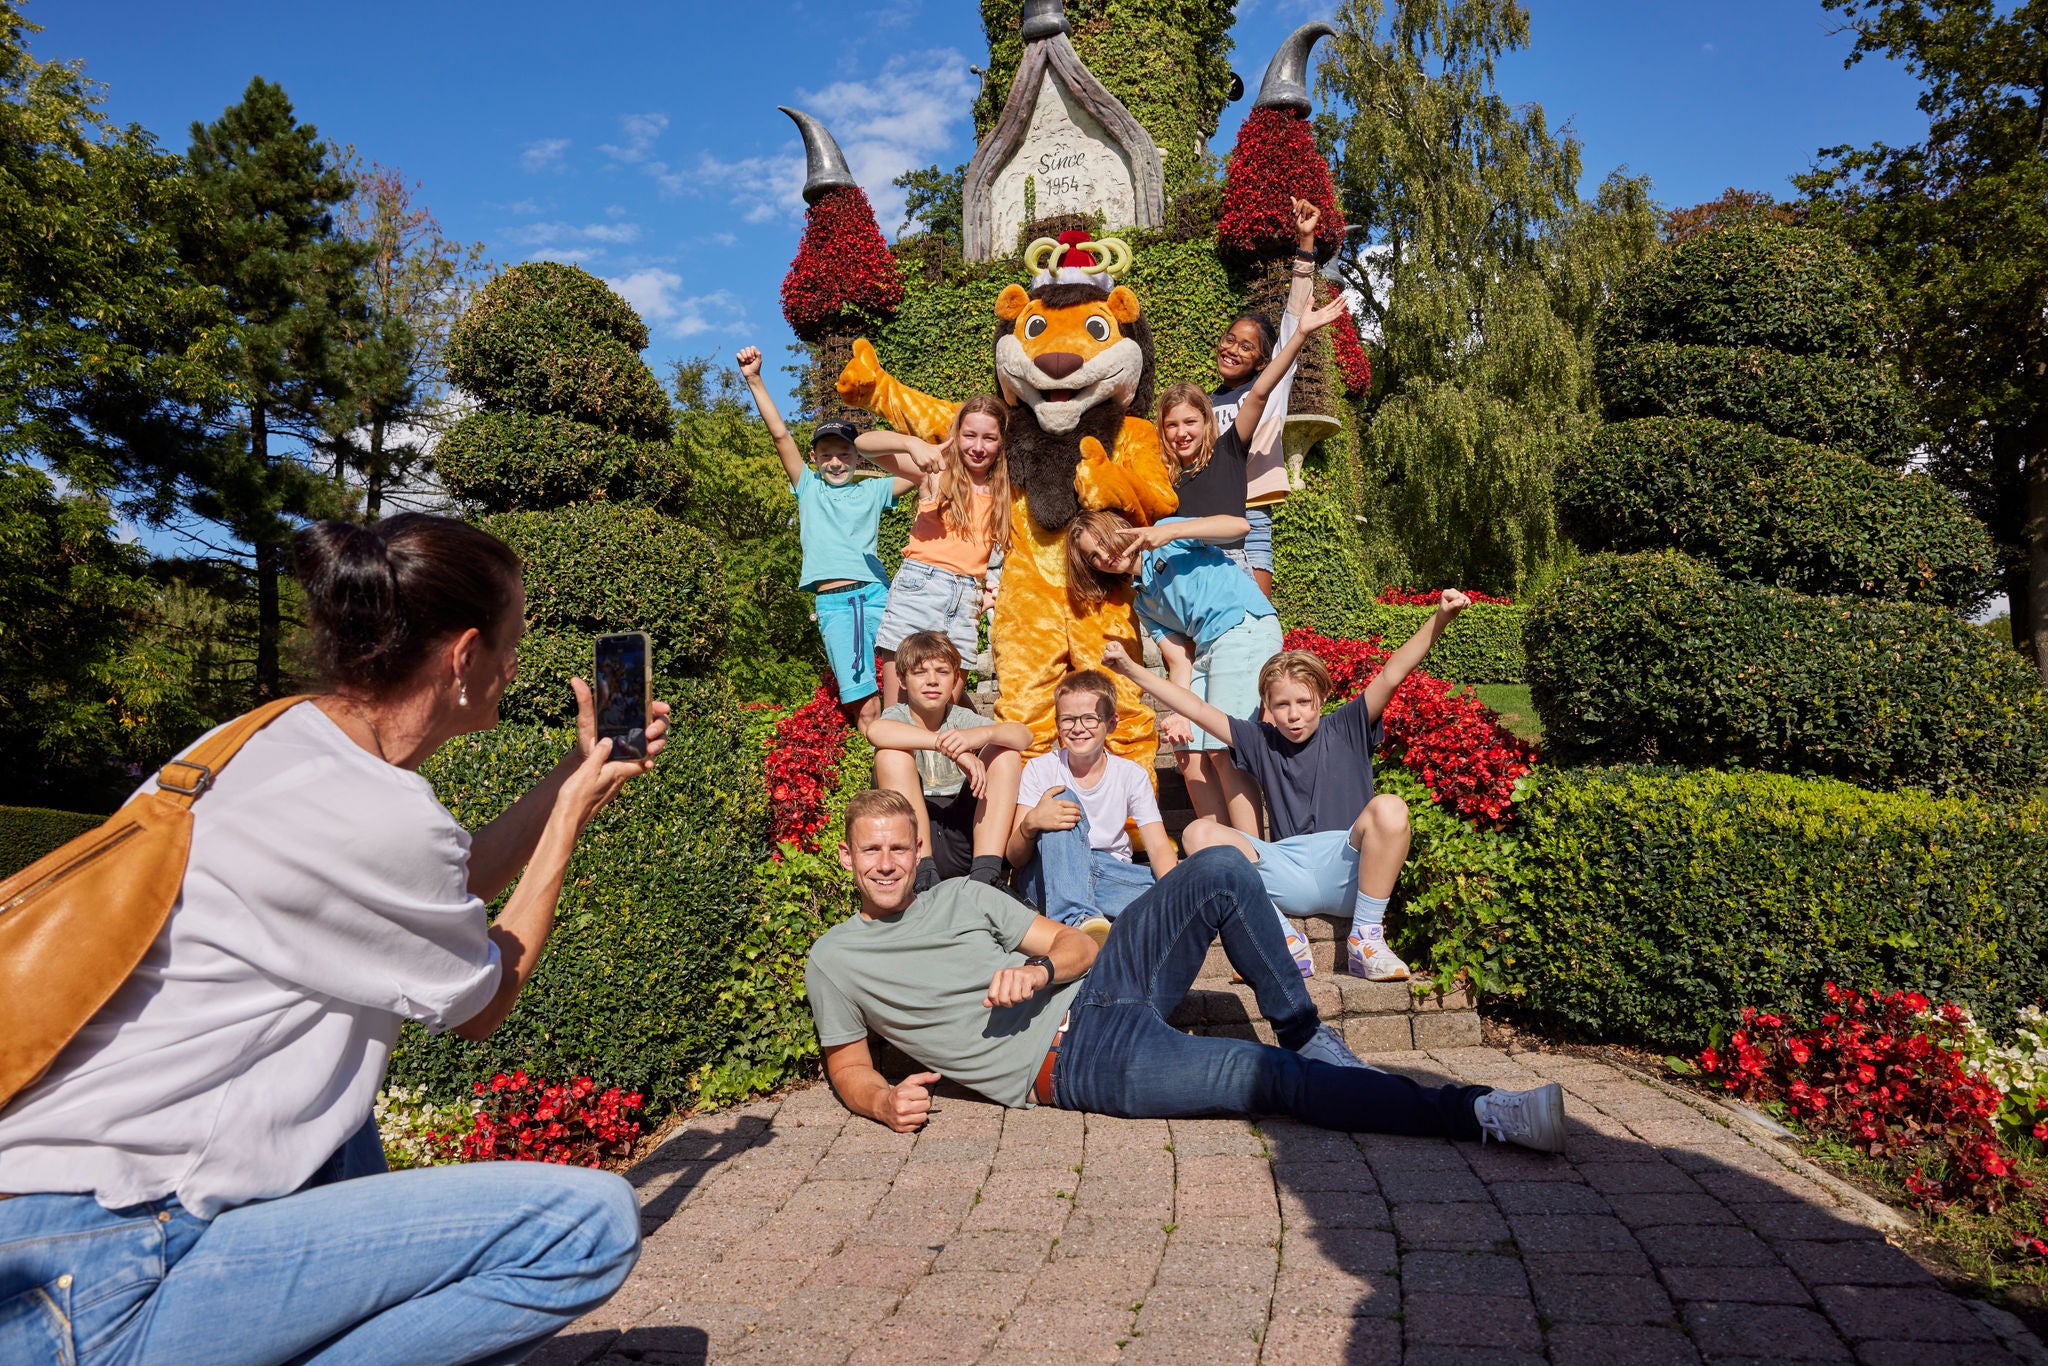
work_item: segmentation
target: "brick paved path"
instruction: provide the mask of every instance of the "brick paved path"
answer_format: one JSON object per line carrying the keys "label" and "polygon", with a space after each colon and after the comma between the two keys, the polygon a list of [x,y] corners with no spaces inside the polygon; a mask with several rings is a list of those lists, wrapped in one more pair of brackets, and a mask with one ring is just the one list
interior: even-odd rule
{"label": "brick paved path", "polygon": [[1009,1111],[954,1093],[922,1134],[901,1136],[845,1114],[824,1085],[691,1123],[636,1171],[647,1238],[641,1263],[621,1294],[534,1358],[546,1366],[625,1363],[1051,1363],[1607,1363],[1841,1361],[1927,1365],[2037,1360],[2038,1343],[2002,1337],[1850,1208],[1746,1138],[1627,1074],[1584,1059],[1474,1047],[1373,1059],[1405,1071],[1520,1088],[1555,1079],[1566,1086],[1573,1134],[1566,1158],[1489,1145],[1329,1133],[1281,1121],[1119,1121],[1053,1110]]}

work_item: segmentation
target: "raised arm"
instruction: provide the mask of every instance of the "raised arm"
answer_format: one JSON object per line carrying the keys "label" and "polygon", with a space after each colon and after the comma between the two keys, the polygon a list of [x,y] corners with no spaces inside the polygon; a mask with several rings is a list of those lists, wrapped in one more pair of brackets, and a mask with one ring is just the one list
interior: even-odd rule
{"label": "raised arm", "polygon": [[1297,229],[1297,250],[1292,262],[1292,280],[1284,311],[1299,320],[1307,314],[1313,304],[1313,282],[1315,277],[1316,233],[1320,219],[1319,209],[1311,202],[1296,197],[1292,202]]}
{"label": "raised arm", "polygon": [[736,359],[764,424],[770,435],[792,486],[798,483],[806,466],[803,454],[790,433],[764,383],[761,372],[762,359],[759,348],[750,346],[738,351]]}
{"label": "raised arm", "polygon": [[1249,521],[1242,516],[1214,515],[1205,517],[1181,519],[1134,528],[1124,534],[1123,549],[1157,550],[1176,540],[1191,540],[1215,543],[1228,543],[1240,540],[1249,532]]}
{"label": "raised arm", "polygon": [[1420,663],[1448,626],[1471,602],[1460,590],[1444,589],[1437,609],[1423,626],[1389,657],[1386,664],[1367,686],[1363,694],[1369,717],[1376,719],[1382,715],[1393,694],[1404,680]]}
{"label": "raised arm", "polygon": [[1241,402],[1234,425],[1239,438],[1249,447],[1268,399],[1297,358],[1306,339],[1341,316],[1349,307],[1344,295],[1339,294],[1324,306],[1303,315],[1299,326],[1279,348],[1272,359],[1259,373],[1251,389]]}
{"label": "raised arm", "polygon": [[943,448],[909,434],[877,430],[861,433],[856,437],[855,444],[860,453],[875,465],[900,479],[920,484],[940,473],[943,467]]}
{"label": "raised arm", "polygon": [[1126,678],[1150,696],[1163,703],[1225,744],[1231,743],[1230,721],[1226,714],[1189,690],[1157,676],[1125,652],[1120,642],[1111,639],[1104,644],[1102,666]]}

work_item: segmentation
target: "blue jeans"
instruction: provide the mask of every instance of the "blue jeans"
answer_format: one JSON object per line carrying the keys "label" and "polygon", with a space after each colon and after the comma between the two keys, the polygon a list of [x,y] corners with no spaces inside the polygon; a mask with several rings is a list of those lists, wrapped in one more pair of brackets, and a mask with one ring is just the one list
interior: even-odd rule
{"label": "blue jeans", "polygon": [[[1312,1061],[1294,1051],[1310,1038],[1320,1022],[1255,869],[1237,850],[1218,847],[1195,853],[1128,908],[1072,1002],[1070,1027],[1055,1063],[1052,1094],[1058,1107],[1125,1117],[1159,1118],[1274,1113],[1331,1129],[1473,1139],[1481,1134],[1471,1104],[1487,1087],[1428,1088],[1397,1074]],[[1245,978],[1281,1046],[1185,1035],[1167,1023],[1199,972],[1211,942],[1219,938],[1233,967]]]}
{"label": "blue jeans", "polygon": [[1022,874],[1020,889],[1025,900],[1052,919],[1074,926],[1096,914],[1114,920],[1156,883],[1149,867],[1121,860],[1090,846],[1090,825],[1084,810],[1079,822],[1071,830],[1044,832],[1038,836],[1036,852]]}
{"label": "blue jeans", "polygon": [[88,1195],[31,1195],[0,1201],[0,1362],[90,1366],[190,1362],[242,1366],[293,1361],[336,1363],[512,1362],[617,1291],[639,1255],[639,1213],[633,1190],[616,1175],[578,1168],[504,1162],[410,1170],[325,1185],[198,1220],[172,1198],[109,1212]]}

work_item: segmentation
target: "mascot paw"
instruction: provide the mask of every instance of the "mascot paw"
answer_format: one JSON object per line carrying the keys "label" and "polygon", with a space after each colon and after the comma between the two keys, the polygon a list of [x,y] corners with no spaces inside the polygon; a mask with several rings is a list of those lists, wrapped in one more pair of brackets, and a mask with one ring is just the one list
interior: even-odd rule
{"label": "mascot paw", "polygon": [[865,338],[855,339],[852,357],[836,381],[837,392],[843,397],[856,402],[883,376],[883,369],[873,345]]}
{"label": "mascot paw", "polygon": [[1107,465],[1110,459],[1109,454],[1099,440],[1092,436],[1084,436],[1079,444],[1083,464],[1095,466]]}

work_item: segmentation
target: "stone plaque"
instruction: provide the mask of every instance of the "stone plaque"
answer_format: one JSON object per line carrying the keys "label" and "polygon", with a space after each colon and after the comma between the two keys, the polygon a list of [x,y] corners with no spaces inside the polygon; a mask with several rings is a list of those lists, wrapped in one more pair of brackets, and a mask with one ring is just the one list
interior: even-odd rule
{"label": "stone plaque", "polygon": [[1127,227],[1136,222],[1136,180],[1128,156],[1112,139],[1102,124],[1047,71],[1043,76],[1029,123],[1020,144],[995,171],[989,187],[991,226],[995,243],[1013,243],[1023,222],[1062,213],[1101,213],[1109,230]]}

